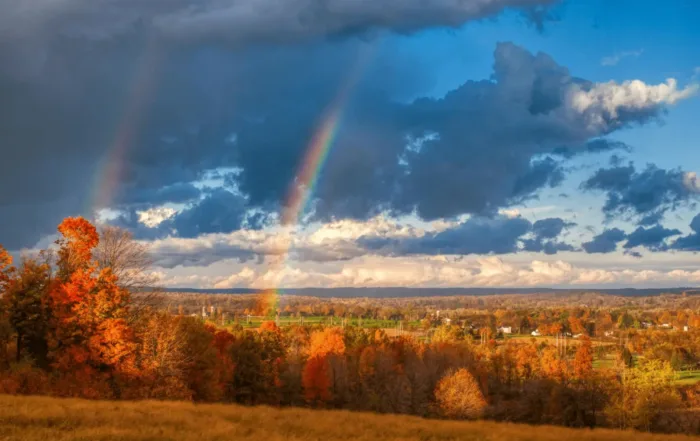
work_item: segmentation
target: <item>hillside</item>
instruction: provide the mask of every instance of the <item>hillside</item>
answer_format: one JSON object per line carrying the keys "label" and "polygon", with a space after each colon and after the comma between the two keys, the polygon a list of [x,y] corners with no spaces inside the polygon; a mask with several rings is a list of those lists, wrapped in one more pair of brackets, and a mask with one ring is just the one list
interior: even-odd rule
{"label": "hillside", "polygon": [[466,440],[471,441],[580,440],[689,441],[697,438],[675,435],[657,435],[605,430],[579,430],[545,426],[537,427],[501,423],[437,421],[404,416],[298,409],[249,408],[232,405],[199,405],[175,402],[118,402],[32,397],[0,396],[0,440],[43,441],[88,440],[92,441],[107,440],[263,440],[267,441],[286,440],[323,441],[346,440]]}

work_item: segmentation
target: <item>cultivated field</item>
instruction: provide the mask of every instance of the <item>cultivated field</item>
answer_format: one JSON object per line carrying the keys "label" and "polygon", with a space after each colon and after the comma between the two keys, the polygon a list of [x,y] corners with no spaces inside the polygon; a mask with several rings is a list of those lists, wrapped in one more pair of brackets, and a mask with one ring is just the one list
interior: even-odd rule
{"label": "cultivated field", "polygon": [[62,441],[73,440],[94,441],[117,440],[123,441],[138,440],[205,440],[326,441],[345,440],[376,441],[450,440],[481,441],[560,441],[564,440],[601,441],[690,441],[698,438],[678,435],[662,435],[606,430],[579,430],[545,426],[535,427],[505,423],[438,421],[405,416],[352,413],[348,411],[319,411],[300,409],[249,408],[232,405],[199,405],[175,402],[118,402],[57,399],[53,398],[0,396],[0,440],[35,441]]}

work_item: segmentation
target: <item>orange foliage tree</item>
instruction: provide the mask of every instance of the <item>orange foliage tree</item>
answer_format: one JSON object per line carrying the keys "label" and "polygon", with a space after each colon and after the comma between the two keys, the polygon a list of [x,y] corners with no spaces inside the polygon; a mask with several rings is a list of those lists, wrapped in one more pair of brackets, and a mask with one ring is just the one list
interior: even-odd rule
{"label": "orange foliage tree", "polygon": [[335,355],[343,355],[345,351],[345,343],[342,331],[337,328],[327,328],[311,335],[309,354],[309,358],[304,368],[302,379],[306,399],[310,402],[329,402],[333,397],[331,389],[333,385],[332,377],[333,373],[329,358]]}
{"label": "orange foliage tree", "polygon": [[593,361],[592,344],[590,338],[587,336],[583,336],[575,354],[573,366],[574,375],[579,379],[586,379],[593,373]]}
{"label": "orange foliage tree", "polygon": [[[62,236],[58,241],[58,282],[53,285],[50,294],[52,314],[52,339],[50,347],[55,369],[66,374],[63,394],[72,395],[78,390],[80,395],[93,395],[100,396],[105,393],[119,394],[117,376],[135,374],[133,360],[134,344],[132,332],[126,320],[130,297],[128,291],[118,286],[116,277],[109,267],[98,271],[96,262],[92,259],[92,251],[98,244],[99,238],[95,227],[82,217],[66,219],[57,227]],[[109,393],[104,385],[109,381]],[[85,387],[93,389],[86,392]]]}
{"label": "orange foliage tree", "polygon": [[0,245],[0,294],[4,291],[5,287],[9,280],[10,275],[9,275],[13,259],[11,255]]}

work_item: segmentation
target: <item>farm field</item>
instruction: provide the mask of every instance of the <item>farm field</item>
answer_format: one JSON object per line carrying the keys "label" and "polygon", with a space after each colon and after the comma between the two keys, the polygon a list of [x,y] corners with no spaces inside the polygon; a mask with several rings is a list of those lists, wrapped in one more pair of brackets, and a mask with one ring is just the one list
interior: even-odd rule
{"label": "farm field", "polygon": [[0,439],[11,441],[75,441],[80,440],[101,441],[172,440],[179,441],[202,440],[222,441],[249,440],[333,441],[337,440],[382,441],[415,440],[449,441],[453,440],[478,441],[568,441],[689,441],[697,438],[680,435],[667,435],[598,429],[575,429],[547,426],[529,426],[506,423],[427,420],[417,417],[289,408],[245,407],[234,405],[198,405],[180,402],[119,402],[33,397],[0,396]]}
{"label": "farm field", "polygon": [[[230,321],[226,324],[239,324],[246,328],[257,328],[267,321],[273,321],[281,327],[302,324],[308,326],[318,325],[331,326],[337,326],[344,323],[347,326],[356,326],[366,328],[380,328],[391,329],[395,328],[400,324],[395,320],[367,319],[349,318],[345,319],[327,316],[307,316],[302,318],[294,317],[280,317],[279,319],[262,317],[256,316],[249,319],[245,316],[240,316],[234,321]],[[419,321],[403,321],[403,326],[405,330],[412,328],[417,328],[421,325]]]}

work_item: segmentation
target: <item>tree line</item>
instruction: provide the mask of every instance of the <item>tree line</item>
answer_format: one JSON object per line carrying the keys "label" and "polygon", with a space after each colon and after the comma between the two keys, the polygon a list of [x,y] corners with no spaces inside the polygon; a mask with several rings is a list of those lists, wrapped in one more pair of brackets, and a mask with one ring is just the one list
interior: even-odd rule
{"label": "tree line", "polygon": [[[140,273],[124,263],[124,253],[105,254],[105,236],[83,218],[67,218],[57,227],[60,235],[55,252],[45,251],[14,266],[10,255],[0,247],[0,393],[34,394],[101,399],[153,399],[350,409],[446,418],[487,419],[580,427],[602,426],[646,430],[700,432],[697,408],[700,404],[700,390],[676,388],[671,363],[658,358],[643,358],[631,363],[622,350],[614,353],[615,364],[613,369],[594,369],[594,346],[586,335],[575,345],[561,345],[539,339],[498,342],[490,335],[478,342],[453,326],[441,326],[429,342],[406,337],[389,338],[383,330],[352,327],[302,326],[277,327],[272,320],[253,330],[234,325],[225,327],[195,317],[159,310],[144,302],[133,302],[130,288]],[[131,258],[139,260],[140,250],[128,247]]]}

